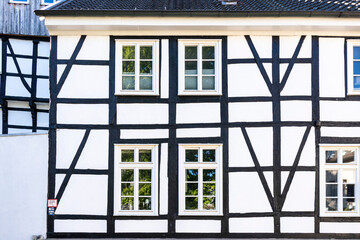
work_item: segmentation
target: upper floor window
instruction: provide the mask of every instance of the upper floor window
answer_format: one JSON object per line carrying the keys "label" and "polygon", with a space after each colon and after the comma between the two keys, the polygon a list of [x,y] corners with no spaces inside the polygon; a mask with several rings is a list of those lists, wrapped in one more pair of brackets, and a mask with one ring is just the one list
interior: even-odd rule
{"label": "upper floor window", "polygon": [[157,215],[157,210],[158,195],[157,192],[157,162],[158,150],[157,145],[115,145],[115,210],[114,215]]}
{"label": "upper floor window", "polygon": [[116,40],[116,94],[123,95],[157,95],[159,86],[159,40]]}
{"label": "upper floor window", "polygon": [[360,94],[360,41],[358,40],[348,40],[347,43],[347,48],[348,60],[347,58],[348,71],[347,76],[348,74],[348,93],[351,94]]}
{"label": "upper floor window", "polygon": [[179,40],[179,78],[178,91],[179,95],[221,95],[221,40]]}
{"label": "upper floor window", "polygon": [[29,0],[9,0],[10,3],[16,3],[29,4]]}
{"label": "upper floor window", "polygon": [[320,154],[321,160],[321,171],[320,175],[321,181],[321,195],[322,197],[320,209],[323,216],[359,216],[359,172],[359,147],[323,147]]}
{"label": "upper floor window", "polygon": [[44,5],[49,5],[54,3],[58,0],[41,0],[41,4]]}

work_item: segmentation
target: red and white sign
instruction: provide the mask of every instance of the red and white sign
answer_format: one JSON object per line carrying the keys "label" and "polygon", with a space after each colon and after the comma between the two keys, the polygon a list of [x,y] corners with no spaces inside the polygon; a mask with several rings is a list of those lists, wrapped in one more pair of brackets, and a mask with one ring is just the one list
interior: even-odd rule
{"label": "red and white sign", "polygon": [[58,200],[56,199],[48,199],[47,206],[48,208],[52,207],[56,208],[58,204]]}

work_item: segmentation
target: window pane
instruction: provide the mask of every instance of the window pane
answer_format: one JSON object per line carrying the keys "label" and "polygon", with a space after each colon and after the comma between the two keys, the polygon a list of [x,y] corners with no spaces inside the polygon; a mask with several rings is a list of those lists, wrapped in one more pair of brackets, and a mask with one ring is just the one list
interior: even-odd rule
{"label": "window pane", "polygon": [[338,175],[338,171],[336,170],[327,170],[326,173],[326,182],[328,183],[335,182],[333,183],[337,182]]}
{"label": "window pane", "polygon": [[188,90],[197,90],[197,77],[195,76],[186,76],[185,79],[185,89]]}
{"label": "window pane", "polygon": [[139,186],[139,196],[151,196],[151,183],[140,183]]}
{"label": "window pane", "polygon": [[198,183],[186,183],[186,191],[185,195],[196,196],[198,195]]}
{"label": "window pane", "polygon": [[207,47],[203,47],[202,50],[202,55],[203,59],[215,59],[214,52],[214,47],[212,46],[205,46]]}
{"label": "window pane", "polygon": [[215,194],[215,183],[204,183],[203,186],[203,195],[212,196],[216,195]]}
{"label": "window pane", "polygon": [[326,163],[337,163],[337,151],[333,150],[329,151],[326,151]]}
{"label": "window pane", "polygon": [[196,46],[188,47],[190,46],[186,47],[185,48],[185,59],[197,59],[197,48]]}
{"label": "window pane", "polygon": [[354,47],[353,50],[353,58],[356,59],[360,59],[360,47]]}
{"label": "window pane", "polygon": [[185,74],[197,74],[197,62],[195,61],[186,61],[185,64]]}
{"label": "window pane", "polygon": [[342,153],[343,163],[353,163],[355,162],[354,155],[355,151],[353,150],[343,150]]}
{"label": "window pane", "polygon": [[151,182],[151,169],[140,169],[139,172],[139,181],[142,182]]}
{"label": "window pane", "polygon": [[355,183],[355,170],[344,170],[343,169],[342,174],[343,183]]}
{"label": "window pane", "polygon": [[198,150],[196,149],[194,150],[185,150],[186,159],[184,160],[187,162],[198,162]]}
{"label": "window pane", "polygon": [[343,199],[343,211],[353,211],[357,210],[355,208],[356,203],[355,205],[355,199],[353,198],[347,198]]}
{"label": "window pane", "polygon": [[140,59],[152,59],[152,46],[140,46]]}
{"label": "window pane", "polygon": [[326,207],[327,211],[336,211],[338,210],[337,205],[337,199],[335,198],[327,198],[326,201]]}
{"label": "window pane", "polygon": [[135,46],[123,46],[123,59],[135,59]]}
{"label": "window pane", "polygon": [[134,194],[134,184],[132,183],[122,183],[121,186],[121,195],[124,196],[133,196]]}
{"label": "window pane", "polygon": [[354,61],[353,64],[353,73],[356,74],[360,74],[360,62],[358,61]]}
{"label": "window pane", "polygon": [[203,65],[202,68],[203,66],[202,73],[205,74],[215,74],[214,63],[214,61],[203,61]]}
{"label": "window pane", "polygon": [[196,169],[187,169],[186,172],[186,181],[198,181],[198,170]]}
{"label": "window pane", "polygon": [[140,74],[152,74],[152,61],[140,61]]}
{"label": "window pane", "polygon": [[215,181],[215,174],[216,170],[214,169],[204,169],[203,172],[203,181]]}
{"label": "window pane", "polygon": [[135,77],[133,76],[123,76],[122,79],[122,89],[125,90],[134,90],[135,88]]}
{"label": "window pane", "polygon": [[337,184],[327,184],[326,187],[326,196],[329,197],[336,197],[338,195],[338,191]]}
{"label": "window pane", "polygon": [[134,150],[127,150],[123,149],[122,151],[121,149],[121,162],[134,162]]}
{"label": "window pane", "polygon": [[134,210],[134,198],[132,197],[122,197],[121,200],[121,210]]}
{"label": "window pane", "polygon": [[140,90],[152,90],[152,78],[151,76],[147,77],[141,76],[140,79]]}
{"label": "window pane", "polygon": [[44,0],[44,4],[45,3],[49,4],[54,3],[54,0]]}
{"label": "window pane", "polygon": [[133,61],[123,61],[122,68],[123,74],[135,74],[135,62]]}
{"label": "window pane", "polygon": [[151,210],[151,198],[147,197],[148,198],[140,197],[139,200],[139,210]]}
{"label": "window pane", "polygon": [[132,169],[122,169],[121,172],[121,181],[124,182],[133,182],[134,180],[134,170]]}
{"label": "window pane", "polygon": [[346,197],[355,197],[355,184],[343,184],[343,196]]}
{"label": "window pane", "polygon": [[204,197],[203,200],[203,209],[208,210],[214,210],[215,208],[215,197]]}
{"label": "window pane", "polygon": [[360,90],[360,76],[354,76],[354,89],[356,90]]}
{"label": "window pane", "polygon": [[215,77],[213,76],[203,76],[202,79],[202,89],[205,90],[215,90]]}
{"label": "window pane", "polygon": [[139,150],[139,162],[149,162],[153,161],[151,159],[151,150],[149,149],[142,149],[144,150]]}
{"label": "window pane", "polygon": [[203,162],[215,162],[215,149],[210,149],[208,150],[204,149],[203,152]]}
{"label": "window pane", "polygon": [[197,210],[198,208],[198,198],[196,197],[186,197],[185,208],[187,210]]}

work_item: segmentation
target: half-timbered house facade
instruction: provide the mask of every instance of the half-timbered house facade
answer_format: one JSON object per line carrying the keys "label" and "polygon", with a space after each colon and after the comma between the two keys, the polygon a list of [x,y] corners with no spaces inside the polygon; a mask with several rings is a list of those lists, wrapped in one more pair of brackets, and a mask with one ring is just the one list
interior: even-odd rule
{"label": "half-timbered house facade", "polygon": [[360,10],[358,1],[312,1],[278,0],[262,1],[246,0],[228,1],[208,0],[198,1],[182,0],[160,1],[100,0],[96,1],[68,0],[44,10],[37,11],[37,15],[43,16],[51,37],[50,70],[50,107],[48,199],[57,199],[58,203],[55,214],[47,217],[47,237],[63,238],[80,237],[127,237],[222,238],[249,237],[360,238],[360,114],[357,110],[360,106]]}

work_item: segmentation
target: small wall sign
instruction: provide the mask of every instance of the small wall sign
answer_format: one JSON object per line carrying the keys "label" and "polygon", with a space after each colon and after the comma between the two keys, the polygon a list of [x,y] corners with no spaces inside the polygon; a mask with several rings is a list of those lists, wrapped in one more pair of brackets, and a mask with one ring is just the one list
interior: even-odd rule
{"label": "small wall sign", "polygon": [[47,206],[49,208],[56,208],[58,204],[58,200],[56,199],[48,199]]}
{"label": "small wall sign", "polygon": [[48,215],[54,215],[55,213],[55,208],[51,207],[49,208],[48,209]]}

